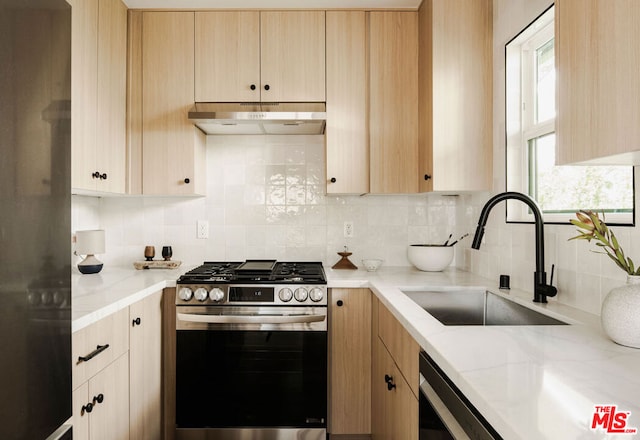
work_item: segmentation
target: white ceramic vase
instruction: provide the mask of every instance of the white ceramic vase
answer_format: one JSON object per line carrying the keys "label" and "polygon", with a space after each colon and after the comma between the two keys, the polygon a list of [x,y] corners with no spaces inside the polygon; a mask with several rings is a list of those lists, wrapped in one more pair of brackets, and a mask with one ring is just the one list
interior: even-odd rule
{"label": "white ceramic vase", "polygon": [[629,347],[640,348],[640,276],[628,276],[626,284],[611,290],[603,302],[601,312],[601,321],[603,329],[608,336],[616,343]]}

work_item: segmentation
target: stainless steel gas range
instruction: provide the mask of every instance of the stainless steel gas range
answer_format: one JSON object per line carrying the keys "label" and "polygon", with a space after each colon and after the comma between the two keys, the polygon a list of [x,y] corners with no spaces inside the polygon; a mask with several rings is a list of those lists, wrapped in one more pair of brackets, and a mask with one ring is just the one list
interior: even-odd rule
{"label": "stainless steel gas range", "polygon": [[178,440],[209,439],[232,440],[248,439],[263,440],[325,440],[327,409],[327,290],[325,273],[320,262],[278,262],[274,260],[248,260],[244,262],[208,262],[184,275],[177,281],[176,300],[176,436]]}

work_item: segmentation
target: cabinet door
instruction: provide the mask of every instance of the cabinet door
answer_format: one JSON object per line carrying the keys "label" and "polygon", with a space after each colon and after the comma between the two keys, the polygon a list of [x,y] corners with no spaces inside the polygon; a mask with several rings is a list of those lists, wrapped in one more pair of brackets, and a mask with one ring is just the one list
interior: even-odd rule
{"label": "cabinet door", "polygon": [[330,353],[329,357],[330,397],[329,431],[332,435],[343,434],[367,434],[371,432],[371,326],[371,292],[367,289],[331,289],[329,315]]}
{"label": "cabinet door", "polygon": [[[614,164],[640,164],[640,86],[637,73],[640,69],[640,52],[636,43],[640,38],[640,3],[634,0],[617,0],[613,2],[602,2],[595,0],[558,0],[555,9],[557,91],[556,146],[556,162],[561,165],[589,161]],[[599,159],[619,155],[603,160]]]}
{"label": "cabinet door", "polygon": [[410,386],[413,393],[417,398],[419,391],[419,353],[420,349],[418,344],[402,325],[385,306],[380,305],[378,308],[378,333],[381,340],[393,358],[399,369]]}
{"label": "cabinet door", "polygon": [[187,119],[188,110],[194,104],[194,12],[144,12],[142,23],[142,109],[143,115],[142,130],[143,194],[178,195],[204,194],[206,187],[204,149],[205,141],[204,134]]}
{"label": "cabinet door", "polygon": [[327,78],[326,91],[327,97],[326,110],[327,114],[326,131],[326,160],[327,194],[363,194],[369,192],[369,162],[367,108],[366,28],[365,13],[361,11],[327,11],[326,16],[326,62]]}
{"label": "cabinet door", "polygon": [[130,438],[140,440],[154,440],[161,438],[161,337],[162,333],[161,304],[162,292],[158,292],[129,307],[130,339]]}
{"label": "cabinet door", "polygon": [[[115,361],[91,379],[88,388],[90,401],[95,401],[94,408],[89,417],[90,440],[129,440],[129,357],[126,353]],[[102,403],[97,399],[102,395]]]}
{"label": "cabinet door", "polygon": [[72,13],[72,188],[105,192],[125,193],[126,148],[126,48],[127,26],[126,7],[121,0],[79,0],[73,3]]}
{"label": "cabinet door", "polygon": [[97,139],[97,123],[96,114],[98,94],[98,85],[97,81],[98,71],[97,59],[98,23],[98,0],[74,0],[72,11],[72,87],[71,91],[72,101],[71,133],[72,155],[72,187],[76,188],[92,190],[96,189],[96,181],[92,174],[95,170],[97,161],[95,147]]}
{"label": "cabinet door", "polygon": [[88,382],[85,382],[73,391],[72,396],[72,406],[73,440],[89,440],[89,420],[90,414],[84,408],[89,402],[90,404],[88,386]]}
{"label": "cabinet door", "polygon": [[195,101],[200,102],[256,102],[260,100],[260,13],[256,11],[225,11],[221,12],[195,12]]}
{"label": "cabinet door", "polygon": [[425,0],[419,9],[420,55],[419,85],[420,91],[419,111],[420,131],[420,169],[419,173],[420,191],[489,191],[492,185],[493,142],[492,133],[493,110],[492,78],[492,0],[480,0],[469,2],[465,0],[436,1]]}
{"label": "cabinet door", "polygon": [[373,370],[374,374],[372,382],[373,390],[373,398],[375,402],[373,417],[373,440],[379,440],[398,439],[417,440],[419,435],[419,422],[418,417],[419,405],[418,400],[403,377],[391,356],[380,339],[378,339],[375,354]]}
{"label": "cabinet door", "polygon": [[267,102],[325,102],[325,11],[262,11],[261,16],[261,100]]}
{"label": "cabinet door", "polygon": [[[94,376],[89,381],[85,382],[73,391],[73,439],[78,440],[129,440],[129,355],[125,353]],[[86,409],[90,406],[90,411]]]}
{"label": "cabinet door", "polygon": [[389,374],[392,369],[389,365],[394,363],[390,359],[383,345],[377,335],[374,335],[372,339],[373,356],[372,357],[372,380],[371,384],[372,394],[372,436],[373,440],[387,440],[393,438],[391,434],[391,422],[392,412],[389,412],[389,397],[385,380],[385,374]]}
{"label": "cabinet door", "polygon": [[418,191],[418,28],[417,12],[371,12],[369,30],[369,60],[370,82],[369,86],[370,106],[370,193],[414,193]]}
{"label": "cabinet door", "polygon": [[105,178],[97,180],[97,189],[101,191],[120,193],[125,193],[126,145],[126,127],[127,21],[127,7],[119,0],[99,0],[97,62],[98,67],[97,78],[98,89],[96,118],[97,116],[97,131],[96,142],[92,147],[96,148],[96,168]]}

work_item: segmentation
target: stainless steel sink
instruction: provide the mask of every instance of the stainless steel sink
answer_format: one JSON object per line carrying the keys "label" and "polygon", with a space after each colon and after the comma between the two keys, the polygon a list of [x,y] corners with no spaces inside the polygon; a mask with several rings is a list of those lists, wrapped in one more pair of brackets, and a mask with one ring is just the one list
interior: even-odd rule
{"label": "stainless steel sink", "polygon": [[460,290],[443,290],[418,291],[402,290],[406,295],[443,324],[450,326],[477,325],[566,325],[566,323],[548,316],[487,291],[478,289]]}

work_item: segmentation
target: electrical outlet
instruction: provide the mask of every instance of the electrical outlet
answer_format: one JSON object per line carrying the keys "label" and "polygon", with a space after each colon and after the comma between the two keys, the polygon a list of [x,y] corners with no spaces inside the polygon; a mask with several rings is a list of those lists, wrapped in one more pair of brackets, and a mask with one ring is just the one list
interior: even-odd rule
{"label": "electrical outlet", "polygon": [[197,223],[197,238],[200,239],[208,239],[209,237],[209,222],[205,220],[198,220]]}
{"label": "electrical outlet", "polygon": [[354,237],[354,225],[352,221],[345,221],[344,224],[344,237],[346,238],[350,238]]}

